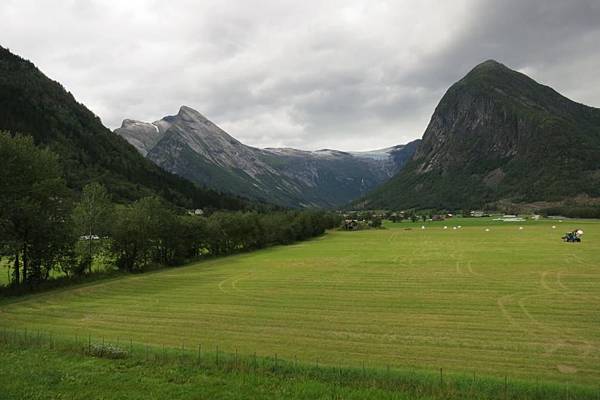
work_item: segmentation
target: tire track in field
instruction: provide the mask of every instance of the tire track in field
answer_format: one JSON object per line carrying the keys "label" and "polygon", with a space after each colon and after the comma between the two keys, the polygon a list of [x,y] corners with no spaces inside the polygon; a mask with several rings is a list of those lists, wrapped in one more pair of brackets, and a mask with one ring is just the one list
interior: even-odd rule
{"label": "tire track in field", "polygon": [[[486,277],[482,274],[475,272],[472,268],[472,261],[456,261],[456,270],[457,274],[465,276],[476,277],[480,278],[484,278]],[[463,262],[466,266],[466,271],[464,266],[461,270],[461,264],[463,264]]]}
{"label": "tire track in field", "polygon": [[[550,332],[556,332],[558,331],[535,319],[525,306],[524,301],[527,298],[543,297],[550,293],[573,297],[573,295],[562,290],[551,287],[547,278],[553,274],[556,276],[555,281],[558,285],[559,278],[559,274],[565,271],[557,270],[544,270],[540,276],[540,285],[545,292],[544,293],[525,296],[519,300],[519,305],[522,310],[529,319],[544,329]],[[563,328],[565,331],[559,331],[559,340],[545,352],[546,355],[550,355],[562,347],[569,346],[576,349],[581,352],[582,357],[588,357],[594,347],[591,342],[576,335],[571,329]]]}
{"label": "tire track in field", "polygon": [[468,261],[468,265],[467,268],[469,272],[472,276],[480,277],[484,277],[484,275],[480,273],[473,271],[472,266],[472,261]]}
{"label": "tire track in field", "polygon": [[[236,274],[226,278],[218,283],[218,287],[220,291],[227,295],[244,299],[258,300],[252,296],[249,296],[242,291],[237,288],[237,283],[244,278],[251,277],[255,272],[243,272],[245,273]],[[231,288],[231,290],[228,289]]]}
{"label": "tire track in field", "polygon": [[[541,274],[540,281],[542,288],[551,293],[571,297],[580,297],[578,294],[569,292],[564,290],[565,286],[560,282],[560,274],[564,273],[564,270],[546,270]],[[563,346],[569,345],[581,351],[583,357],[588,357],[594,347],[591,342],[585,339],[578,337],[571,329],[565,328],[565,332],[561,334]],[[555,277],[554,281],[561,289],[552,288],[548,282],[548,277],[553,274]],[[550,353],[556,352],[560,346],[551,350]],[[544,293],[534,297],[541,297],[548,294]],[[522,308],[526,310],[524,306]]]}
{"label": "tire track in field", "polygon": [[[544,347],[545,349],[544,355],[549,356],[564,345],[564,341],[560,339],[551,340],[548,344],[546,333],[546,332],[550,332],[552,336],[555,331],[551,330],[543,324],[536,320],[532,316],[523,305],[522,300],[528,297],[526,292],[518,292],[503,296],[497,299],[497,303],[504,318],[513,326],[527,335],[535,337],[542,343],[547,343]],[[535,327],[535,329],[530,326],[530,324],[524,323],[515,318],[511,312],[507,308],[507,303],[512,299],[517,302],[521,311]]]}
{"label": "tire track in field", "polygon": [[[553,293],[565,295],[565,293],[550,286],[548,282],[548,276],[558,273],[552,270],[546,270],[541,273],[539,283],[543,292],[533,294],[529,291],[512,293],[501,297],[497,299],[497,303],[500,310],[505,319],[512,325],[528,335],[542,336],[545,343],[550,336],[550,340],[543,355],[550,356],[561,348],[568,347],[572,348],[581,353],[581,357],[588,357],[594,348],[591,342],[576,335],[569,329],[559,331],[555,328],[551,327],[535,318],[527,308],[526,305],[527,300],[539,297],[545,297],[549,293]],[[521,315],[525,316],[527,322],[520,321],[507,309],[507,304],[510,300],[514,300],[518,306]]]}

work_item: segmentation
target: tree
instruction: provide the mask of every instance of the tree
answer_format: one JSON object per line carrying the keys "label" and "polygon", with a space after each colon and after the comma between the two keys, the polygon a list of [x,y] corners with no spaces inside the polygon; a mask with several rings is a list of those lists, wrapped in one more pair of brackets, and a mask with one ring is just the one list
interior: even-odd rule
{"label": "tree", "polygon": [[87,253],[82,263],[87,269],[91,269],[94,252],[93,240],[99,239],[107,234],[109,230],[109,224],[108,222],[111,217],[113,209],[109,194],[104,186],[98,183],[92,183],[85,186],[80,200],[76,205],[73,211],[73,219],[76,231],[81,237],[85,238],[87,246]]}
{"label": "tree", "polygon": [[112,231],[112,247],[117,259],[117,267],[130,271],[142,269],[151,262],[155,262],[172,265],[178,240],[178,236],[175,230],[177,221],[173,212],[157,197],[146,197],[135,202],[131,205],[122,207],[118,209]]}
{"label": "tree", "polygon": [[3,253],[13,257],[13,284],[34,283],[48,278],[51,270],[66,249],[72,247],[73,239],[69,218],[70,210],[69,192],[63,179],[57,156],[47,149],[36,147],[31,137],[0,132],[0,242]]}
{"label": "tree", "polygon": [[380,228],[382,225],[382,220],[380,217],[376,216],[375,215],[371,221],[371,227],[376,228]]}

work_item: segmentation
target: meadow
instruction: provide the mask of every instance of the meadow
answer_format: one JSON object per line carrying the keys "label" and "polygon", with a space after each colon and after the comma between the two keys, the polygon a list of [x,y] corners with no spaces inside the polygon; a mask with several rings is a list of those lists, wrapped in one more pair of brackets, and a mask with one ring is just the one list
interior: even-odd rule
{"label": "meadow", "polygon": [[9,275],[10,271],[7,265],[6,266],[6,261],[0,258],[0,285],[4,285],[8,284],[9,280]]}
{"label": "meadow", "polygon": [[[144,274],[125,276],[24,297],[0,300],[0,330],[22,330],[50,332],[57,337],[90,337],[96,340],[185,348],[219,349],[224,352],[273,357],[309,364],[415,371],[439,371],[532,381],[593,386],[600,382],[600,225],[599,221],[553,221],[499,222],[488,219],[452,219],[440,222],[385,224],[385,229],[350,232],[333,231],[315,240],[196,263],[191,265]],[[585,230],[583,244],[561,243],[563,232],[576,228]]]}

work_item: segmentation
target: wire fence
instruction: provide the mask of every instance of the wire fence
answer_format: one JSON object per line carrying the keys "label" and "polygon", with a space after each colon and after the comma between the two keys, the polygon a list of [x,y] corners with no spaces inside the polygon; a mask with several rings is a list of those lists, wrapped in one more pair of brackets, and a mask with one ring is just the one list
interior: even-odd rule
{"label": "wire fence", "polygon": [[336,386],[355,388],[372,388],[404,393],[418,398],[425,397],[440,399],[516,399],[547,400],[551,399],[572,400],[600,400],[600,387],[535,380],[512,379],[507,375],[503,377],[486,376],[478,374],[450,373],[442,368],[435,372],[396,369],[389,366],[382,368],[366,367],[364,361],[360,367],[334,366],[322,363],[318,358],[313,363],[291,359],[283,359],[277,354],[270,355],[240,354],[236,348],[233,352],[225,352],[217,345],[209,347],[201,344],[189,345],[182,343],[180,347],[170,347],[136,342],[131,338],[110,341],[101,336],[85,335],[64,336],[41,330],[0,329],[0,345],[12,348],[37,348],[81,354],[85,356],[119,360],[134,360],[155,365],[179,365],[205,372],[219,372],[257,375],[310,380],[315,380]]}

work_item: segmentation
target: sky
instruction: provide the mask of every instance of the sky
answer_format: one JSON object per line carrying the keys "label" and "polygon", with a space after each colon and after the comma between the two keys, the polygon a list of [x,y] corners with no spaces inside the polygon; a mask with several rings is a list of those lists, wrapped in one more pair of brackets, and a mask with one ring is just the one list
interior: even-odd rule
{"label": "sky", "polygon": [[108,128],[118,128],[124,118],[151,121],[176,113],[181,105],[193,107],[243,143],[259,147],[292,147],[306,149],[370,150],[400,144],[421,137],[435,108],[447,88],[479,63],[492,58],[528,75],[576,101],[600,108],[600,0],[500,0],[407,1],[309,0],[168,0],[1,0],[0,5],[0,44],[36,64],[46,75],[60,83],[99,117]]}

